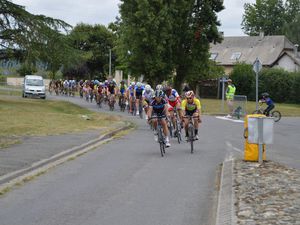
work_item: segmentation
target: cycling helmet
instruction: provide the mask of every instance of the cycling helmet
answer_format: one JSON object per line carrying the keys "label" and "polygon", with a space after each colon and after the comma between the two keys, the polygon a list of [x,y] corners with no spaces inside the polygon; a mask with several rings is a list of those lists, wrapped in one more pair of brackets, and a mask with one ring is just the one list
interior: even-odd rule
{"label": "cycling helmet", "polygon": [[163,88],[163,86],[159,84],[156,86],[156,90],[162,90]]}
{"label": "cycling helmet", "polygon": [[156,90],[154,96],[155,97],[164,97],[164,94],[162,90]]}
{"label": "cycling helmet", "polygon": [[122,79],[120,83],[123,84],[126,82],[123,80]]}
{"label": "cycling helmet", "polygon": [[190,98],[194,97],[194,92],[193,91],[189,91],[185,93],[186,98]]}
{"label": "cycling helmet", "polygon": [[142,83],[141,82],[137,82],[136,86],[139,88],[142,87]]}
{"label": "cycling helmet", "polygon": [[135,82],[131,82],[131,86],[135,86]]}
{"label": "cycling helmet", "polygon": [[260,94],[264,97],[269,97],[269,95],[266,91],[265,93]]}
{"label": "cycling helmet", "polygon": [[151,91],[151,86],[147,84],[145,87],[145,91],[147,92]]}

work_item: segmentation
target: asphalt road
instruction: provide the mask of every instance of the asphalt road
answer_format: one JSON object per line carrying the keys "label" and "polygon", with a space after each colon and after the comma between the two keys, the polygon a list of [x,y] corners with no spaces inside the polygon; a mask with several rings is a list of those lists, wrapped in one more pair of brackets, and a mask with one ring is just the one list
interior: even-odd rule
{"label": "asphalt road", "polygon": [[[200,138],[196,145],[195,154],[190,154],[188,143],[177,144],[175,140],[171,141],[172,146],[168,149],[165,157],[161,158],[158,144],[154,142],[153,136],[144,120],[133,118],[124,113],[127,118],[135,121],[138,125],[136,130],[121,138],[104,145],[91,152],[51,170],[46,174],[12,191],[0,198],[0,225],[38,225],[42,224],[53,225],[142,225],[206,225],[214,224],[214,216],[217,190],[216,185],[217,172],[220,164],[226,158],[237,156],[242,157],[243,141],[243,124],[230,121],[221,120],[208,116],[202,118],[203,123],[199,132]],[[268,150],[267,156],[292,166],[299,167],[299,132],[300,118],[287,119],[283,118],[281,122],[275,126],[275,144],[267,148]],[[77,98],[65,98],[83,106],[99,111],[94,104],[87,103]]]}

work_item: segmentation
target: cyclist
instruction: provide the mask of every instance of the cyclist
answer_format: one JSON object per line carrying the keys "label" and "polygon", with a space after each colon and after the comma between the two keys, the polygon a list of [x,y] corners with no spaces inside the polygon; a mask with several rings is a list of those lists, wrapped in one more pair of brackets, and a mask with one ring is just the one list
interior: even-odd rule
{"label": "cyclist", "polygon": [[170,114],[171,119],[173,124],[173,127],[175,127],[176,119],[174,116],[174,108],[175,106],[178,111],[178,113],[181,119],[182,116],[181,105],[180,97],[177,91],[176,90],[171,88],[171,86],[166,86],[165,91],[168,102],[169,105],[167,106],[169,107],[168,110]]}
{"label": "cyclist", "polygon": [[104,86],[100,81],[99,84],[97,88],[97,104],[100,105],[103,99],[104,87]]}
{"label": "cyclist", "polygon": [[[199,118],[194,120],[195,135],[195,139],[198,140],[199,139],[198,135],[198,131],[199,123],[201,123],[200,114],[201,116],[201,104],[199,99],[195,97],[194,93],[193,91],[189,91],[185,93],[185,95],[186,99],[182,101],[181,106],[182,110],[184,110],[186,116],[190,116],[197,117]],[[183,121],[185,129],[186,134],[186,138],[188,141],[188,120],[187,118],[183,118]]]}
{"label": "cyclist", "polygon": [[134,102],[134,94],[135,86],[135,82],[131,82],[131,83],[127,90],[127,94],[126,95],[128,96],[129,100],[129,112],[132,113],[133,111],[133,107],[132,109]]}
{"label": "cyclist", "polygon": [[141,82],[137,82],[134,92],[134,96],[136,100],[136,108],[137,110],[136,115],[139,115],[139,104],[142,99],[142,95],[144,90],[144,87]]}
{"label": "cyclist", "polygon": [[275,108],[275,105],[272,99],[270,98],[268,93],[266,92],[264,93],[262,93],[262,99],[259,100],[259,102],[264,103],[266,103],[268,107],[264,110],[264,114],[267,116],[269,116],[270,111]]}
{"label": "cyclist", "polygon": [[146,117],[147,120],[147,114],[149,107],[149,105],[153,99],[154,95],[154,91],[151,87],[151,86],[147,84],[146,86],[145,84],[145,90],[143,92],[143,107],[145,111]]}
{"label": "cyclist", "polygon": [[127,98],[126,93],[127,87],[124,80],[123,79],[120,83],[118,90],[119,100],[119,105],[121,108],[121,101],[123,97],[125,101]]}
{"label": "cyclist", "polygon": [[116,88],[115,83],[112,81],[110,81],[108,86],[107,89],[107,95],[110,103],[114,104],[115,100]]}
{"label": "cyclist", "polygon": [[[150,119],[153,113],[154,116],[166,116],[168,108],[167,103],[164,98],[164,93],[161,91],[163,90],[156,90],[154,96],[154,98],[151,102],[149,106],[148,114],[148,118]],[[164,117],[161,121],[161,124],[163,128],[164,136],[165,134],[166,147],[170,147],[171,146],[169,140],[168,134],[168,130],[167,123],[165,118]],[[155,134],[155,140],[157,141],[158,138],[157,135],[158,134],[156,130],[157,126],[157,119],[154,119],[153,122],[153,126],[154,124],[155,131],[154,136]]]}

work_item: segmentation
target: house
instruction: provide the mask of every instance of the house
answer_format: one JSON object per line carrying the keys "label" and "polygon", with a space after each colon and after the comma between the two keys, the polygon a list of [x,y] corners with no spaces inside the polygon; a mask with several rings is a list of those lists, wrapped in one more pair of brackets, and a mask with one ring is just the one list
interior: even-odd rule
{"label": "house", "polygon": [[296,71],[300,71],[300,55],[297,50],[298,46],[292,43],[284,36],[265,36],[262,34],[259,36],[251,36],[229,37],[224,37],[223,43],[211,44],[210,49],[211,54],[210,59],[216,61],[217,63],[225,68],[225,73],[228,74],[232,71],[234,65],[238,62],[244,62],[249,64],[253,64],[257,57],[261,62],[263,67],[274,68],[282,68],[288,71],[292,72]]}

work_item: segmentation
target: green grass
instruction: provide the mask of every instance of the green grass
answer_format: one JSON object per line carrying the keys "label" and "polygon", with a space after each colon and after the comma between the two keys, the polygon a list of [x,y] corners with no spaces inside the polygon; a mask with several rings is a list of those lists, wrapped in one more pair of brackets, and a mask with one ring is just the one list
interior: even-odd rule
{"label": "green grass", "polygon": [[[0,103],[0,115],[1,113],[0,121],[0,148],[5,147],[16,142],[19,142],[19,137],[26,136],[38,136],[63,134],[73,132],[77,132],[94,129],[106,129],[110,127],[120,120],[120,117],[114,116],[110,116],[105,114],[95,113],[68,102],[33,99],[25,99],[1,96]],[[86,121],[86,115],[90,119]]]}
{"label": "green grass", "polygon": [[4,95],[15,96],[22,96],[22,90],[19,89],[18,91],[18,89],[14,90],[5,90],[1,89],[3,90],[0,89],[0,95]]}
{"label": "green grass", "polygon": [[[201,99],[202,111],[203,114],[221,114],[222,105],[222,101],[221,100],[213,99]],[[300,117],[300,104],[291,104],[277,103],[275,104],[276,108],[275,109],[281,112],[282,116],[297,117],[295,116]],[[256,107],[256,103],[248,100],[246,108],[248,114],[252,113],[255,109]],[[225,100],[224,102],[224,114],[228,114],[228,108]]]}

